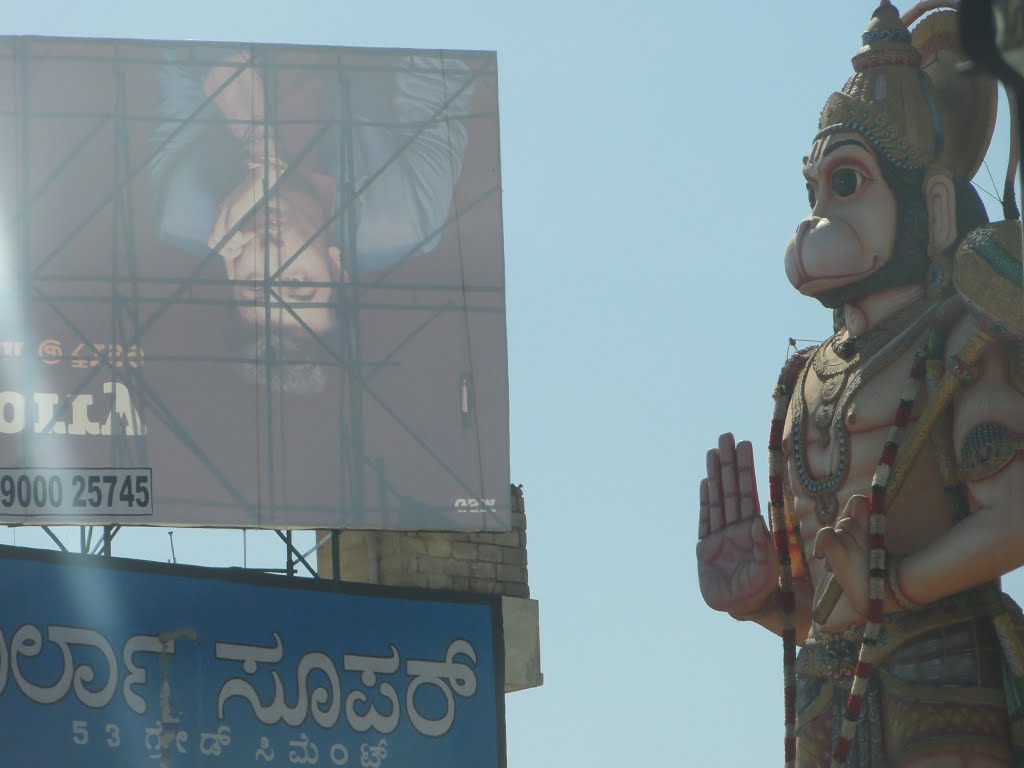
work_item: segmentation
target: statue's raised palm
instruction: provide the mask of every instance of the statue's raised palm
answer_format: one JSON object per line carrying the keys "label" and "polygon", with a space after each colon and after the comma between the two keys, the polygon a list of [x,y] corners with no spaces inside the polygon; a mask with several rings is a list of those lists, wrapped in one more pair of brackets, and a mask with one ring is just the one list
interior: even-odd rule
{"label": "statue's raised palm", "polygon": [[737,447],[731,434],[720,437],[718,449],[708,452],[708,477],[701,482],[699,536],[697,546],[698,575],[702,594],[708,605],[717,610],[740,614],[755,611],[773,591],[778,581],[778,563],[771,536],[765,525],[760,511],[754,473],[751,443],[742,441]]}

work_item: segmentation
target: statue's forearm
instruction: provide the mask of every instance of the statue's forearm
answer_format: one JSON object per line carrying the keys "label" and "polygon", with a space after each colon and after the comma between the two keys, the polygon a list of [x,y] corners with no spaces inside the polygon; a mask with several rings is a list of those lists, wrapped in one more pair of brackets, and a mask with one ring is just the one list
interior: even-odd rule
{"label": "statue's forearm", "polygon": [[1019,500],[1024,497],[1024,460],[1018,459],[998,474],[969,486],[973,509],[972,514],[922,550],[904,559],[900,566],[900,583],[907,597],[919,604],[925,604],[996,579],[1024,564],[1024,517]]}
{"label": "statue's forearm", "polygon": [[[1024,494],[1024,455],[1016,447],[1024,428],[1024,395],[1011,374],[1019,352],[1016,346],[994,345],[974,370],[974,378],[955,402],[953,424],[954,444],[961,459],[971,511],[970,515],[919,551],[911,554],[898,564],[897,586],[912,603],[925,604],[994,580],[1024,564],[1024,511],[1020,508]],[[955,355],[963,346],[971,324],[964,323],[952,332],[947,350]],[[1001,456],[1008,460],[990,461]]]}

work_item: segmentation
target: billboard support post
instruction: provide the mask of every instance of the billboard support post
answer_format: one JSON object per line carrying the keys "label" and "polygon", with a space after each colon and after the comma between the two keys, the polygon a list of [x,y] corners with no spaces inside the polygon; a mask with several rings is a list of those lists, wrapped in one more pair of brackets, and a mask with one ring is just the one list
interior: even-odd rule
{"label": "billboard support post", "polygon": [[69,551],[62,541],[53,532],[50,527],[43,525],[42,529],[47,535],[58,547],[61,552],[68,553]]}
{"label": "billboard support post", "polygon": [[318,577],[316,569],[311,566],[305,556],[294,547],[292,540],[292,530],[284,532],[280,530],[274,530],[278,537],[285,543],[286,549],[286,564],[285,573],[289,576],[295,576],[295,562],[301,563],[314,578]]}
{"label": "billboard support post", "polygon": [[331,551],[332,559],[331,563],[332,581],[337,582],[341,582],[340,569],[340,539],[341,531],[334,528],[331,532]]}
{"label": "billboard support post", "polygon": [[289,576],[294,576],[295,572],[293,552],[295,552],[292,537],[292,531],[288,530],[285,534],[286,552],[286,574]]}

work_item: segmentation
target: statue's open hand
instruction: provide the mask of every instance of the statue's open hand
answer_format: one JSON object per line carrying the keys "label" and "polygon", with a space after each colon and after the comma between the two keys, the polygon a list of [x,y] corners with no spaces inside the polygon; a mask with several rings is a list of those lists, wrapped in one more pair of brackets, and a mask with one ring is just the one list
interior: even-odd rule
{"label": "statue's open hand", "polygon": [[758,500],[751,444],[745,441],[736,445],[733,436],[727,433],[719,438],[719,447],[707,453],[707,478],[701,481],[699,531],[696,553],[700,586],[703,597],[711,608],[736,614],[746,614],[756,611],[774,590],[778,581],[778,562],[771,537],[762,518]]}

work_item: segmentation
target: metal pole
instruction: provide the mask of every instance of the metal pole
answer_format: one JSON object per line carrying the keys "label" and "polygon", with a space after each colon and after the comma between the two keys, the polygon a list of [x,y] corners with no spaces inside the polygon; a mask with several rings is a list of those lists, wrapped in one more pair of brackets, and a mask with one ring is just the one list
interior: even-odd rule
{"label": "metal pole", "polygon": [[341,532],[338,528],[331,531],[331,552],[332,580],[336,582],[341,582],[340,567],[340,538]]}

